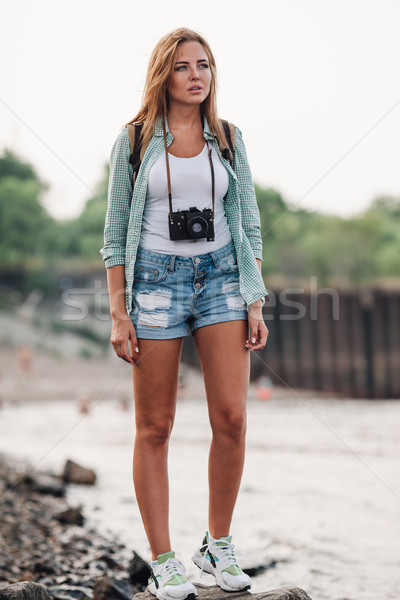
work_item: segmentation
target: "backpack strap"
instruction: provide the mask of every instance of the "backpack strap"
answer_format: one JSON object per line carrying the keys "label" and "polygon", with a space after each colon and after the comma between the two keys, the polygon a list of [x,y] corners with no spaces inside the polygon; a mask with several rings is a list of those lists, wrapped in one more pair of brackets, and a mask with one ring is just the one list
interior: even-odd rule
{"label": "backpack strap", "polygon": [[143,126],[143,123],[139,122],[140,123],[132,123],[127,125],[131,154],[129,160],[133,167],[133,187],[141,164],[145,149],[142,145],[141,134]]}
{"label": "backpack strap", "polygon": [[223,119],[219,119],[223,127],[228,146],[222,147],[220,149],[222,156],[232,165],[234,157],[235,147],[235,125]]}
{"label": "backpack strap", "polygon": [[[146,148],[142,145],[141,135],[143,127],[142,121],[137,123],[132,123],[127,125],[131,153],[129,160],[133,167],[133,186],[134,186]],[[225,120],[221,119],[221,123],[223,127],[225,135],[228,145],[220,148],[221,155],[232,165],[234,157],[235,147],[235,125]]]}

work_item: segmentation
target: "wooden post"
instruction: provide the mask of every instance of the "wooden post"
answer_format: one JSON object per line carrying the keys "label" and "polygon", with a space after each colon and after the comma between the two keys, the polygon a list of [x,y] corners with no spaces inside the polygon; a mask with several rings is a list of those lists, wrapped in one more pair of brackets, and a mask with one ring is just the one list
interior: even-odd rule
{"label": "wooden post", "polygon": [[400,311],[400,296],[399,292],[387,292],[388,303],[387,310],[387,314],[389,330],[387,342],[388,346],[388,389],[389,397],[393,398],[400,397]]}

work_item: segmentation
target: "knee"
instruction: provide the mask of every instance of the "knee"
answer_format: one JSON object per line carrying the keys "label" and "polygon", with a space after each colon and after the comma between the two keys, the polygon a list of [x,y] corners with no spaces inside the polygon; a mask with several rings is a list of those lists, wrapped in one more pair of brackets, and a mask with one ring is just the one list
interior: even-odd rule
{"label": "knee", "polygon": [[212,426],[214,438],[221,440],[232,442],[236,444],[244,440],[246,433],[246,413],[242,411],[229,410],[220,415],[214,422]]}
{"label": "knee", "polygon": [[137,425],[136,432],[136,440],[152,447],[162,446],[168,443],[172,431],[173,423],[173,419],[171,418],[156,419],[149,423]]}

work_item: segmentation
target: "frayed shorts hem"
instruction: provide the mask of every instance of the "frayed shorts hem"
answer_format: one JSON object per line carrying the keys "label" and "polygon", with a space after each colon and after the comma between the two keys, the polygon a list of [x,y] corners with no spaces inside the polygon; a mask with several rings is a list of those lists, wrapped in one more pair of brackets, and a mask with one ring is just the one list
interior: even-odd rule
{"label": "frayed shorts hem", "polygon": [[191,328],[189,324],[188,326],[180,332],[163,330],[159,328],[154,328],[154,331],[142,330],[142,328],[136,328],[136,333],[137,339],[151,339],[155,340],[170,339],[174,339],[184,337],[191,335],[193,337],[196,331],[201,328],[212,325],[216,325],[221,323],[237,321],[247,321],[247,315],[239,316],[234,315],[230,318],[225,316],[218,320],[214,320],[213,322],[197,320]]}

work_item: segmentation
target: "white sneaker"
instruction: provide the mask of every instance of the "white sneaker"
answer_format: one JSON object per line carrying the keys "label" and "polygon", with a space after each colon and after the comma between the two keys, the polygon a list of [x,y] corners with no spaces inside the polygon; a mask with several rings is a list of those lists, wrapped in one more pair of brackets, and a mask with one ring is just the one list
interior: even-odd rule
{"label": "white sneaker", "polygon": [[152,568],[152,574],[148,582],[148,590],[160,600],[194,600],[198,595],[196,588],[189,582],[185,574],[186,570],[181,561],[175,558],[175,552],[168,552],[158,556],[157,560],[158,564]]}
{"label": "white sneaker", "polygon": [[226,591],[243,591],[251,588],[251,579],[238,565],[234,546],[231,542],[231,536],[224,537],[217,539],[212,538],[207,531],[202,545],[195,553],[192,558],[193,561],[200,569],[215,576],[217,585],[222,589]]}

